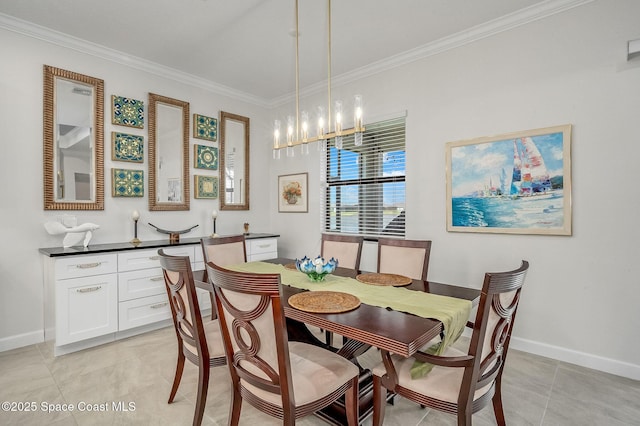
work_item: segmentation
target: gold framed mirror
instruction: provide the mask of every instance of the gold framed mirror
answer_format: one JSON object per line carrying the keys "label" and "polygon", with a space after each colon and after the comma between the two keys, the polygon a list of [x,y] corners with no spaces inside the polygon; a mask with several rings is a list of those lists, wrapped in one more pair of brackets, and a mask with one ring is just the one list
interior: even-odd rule
{"label": "gold framed mirror", "polygon": [[148,149],[149,167],[149,210],[154,211],[177,211],[190,209],[189,164],[189,103],[155,94],[149,92],[149,145]]}
{"label": "gold framed mirror", "polygon": [[249,210],[249,192],[250,186],[249,182],[250,126],[250,121],[248,117],[221,111],[220,116],[220,153],[221,187],[220,210]]}
{"label": "gold framed mirror", "polygon": [[43,118],[43,166],[44,210],[104,210],[104,128],[103,124],[104,106],[104,81],[96,78],[46,65],[44,65]]}

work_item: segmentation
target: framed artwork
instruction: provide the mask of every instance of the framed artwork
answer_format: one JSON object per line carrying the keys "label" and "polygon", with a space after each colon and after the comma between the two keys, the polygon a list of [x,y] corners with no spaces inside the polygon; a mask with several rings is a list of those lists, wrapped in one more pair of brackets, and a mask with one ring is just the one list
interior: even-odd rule
{"label": "framed artwork", "polygon": [[144,197],[144,170],[133,170],[112,168],[112,197]]}
{"label": "framed artwork", "polygon": [[119,161],[142,163],[144,159],[144,137],[142,136],[128,134],[116,132],[112,132],[112,160]]}
{"label": "framed artwork", "polygon": [[218,198],[219,187],[218,178],[217,176],[210,176],[194,175],[194,197],[197,199],[214,199]]}
{"label": "framed artwork", "polygon": [[144,102],[137,100],[120,96],[112,95],[112,124],[131,127],[140,128],[140,129],[144,128]]}
{"label": "framed artwork", "polygon": [[218,148],[202,145],[194,144],[194,168],[203,169],[214,170],[218,170]]}
{"label": "framed artwork", "polygon": [[279,198],[278,207],[279,212],[308,212],[308,173],[300,173],[298,174],[282,175],[278,177]]}
{"label": "framed artwork", "polygon": [[197,114],[194,114],[193,121],[194,125],[193,130],[193,137],[198,139],[202,139],[214,142],[218,141],[217,140],[217,119]]}
{"label": "framed artwork", "polygon": [[446,143],[447,231],[524,234],[572,235],[571,188],[571,125],[558,126],[455,142]]}

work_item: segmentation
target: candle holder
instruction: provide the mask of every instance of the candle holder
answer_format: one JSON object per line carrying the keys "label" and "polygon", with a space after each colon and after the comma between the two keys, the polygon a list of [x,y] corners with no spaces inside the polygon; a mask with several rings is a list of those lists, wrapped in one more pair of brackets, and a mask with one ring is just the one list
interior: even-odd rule
{"label": "candle holder", "polygon": [[216,226],[217,216],[218,212],[215,210],[212,211],[213,228],[213,232],[211,235],[212,238],[218,237],[218,235],[216,232]]}
{"label": "candle holder", "polygon": [[139,245],[142,241],[138,239],[138,221],[140,217],[139,211],[135,210],[134,210],[132,214],[132,218],[134,222],[134,237],[130,242],[135,245]]}

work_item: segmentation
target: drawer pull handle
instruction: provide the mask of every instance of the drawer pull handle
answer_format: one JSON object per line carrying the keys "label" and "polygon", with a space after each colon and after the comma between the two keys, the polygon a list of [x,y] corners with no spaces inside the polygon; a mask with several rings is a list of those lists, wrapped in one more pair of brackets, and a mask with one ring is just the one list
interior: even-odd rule
{"label": "drawer pull handle", "polygon": [[92,263],[80,264],[76,265],[76,268],[81,269],[87,269],[99,267],[102,263],[103,262],[94,262],[96,263]]}
{"label": "drawer pull handle", "polygon": [[93,287],[77,289],[77,292],[81,293],[85,293],[92,292],[100,290],[102,286],[95,286]]}
{"label": "drawer pull handle", "polygon": [[157,255],[156,256],[152,256],[148,258],[151,260],[159,260],[160,257]]}
{"label": "drawer pull handle", "polygon": [[161,303],[153,305],[150,306],[151,309],[158,309],[164,307],[168,305],[168,302],[164,302],[162,303]]}
{"label": "drawer pull handle", "polygon": [[259,245],[260,248],[266,248],[270,247],[270,244],[262,244],[264,245]]}
{"label": "drawer pull handle", "polygon": [[161,275],[160,277],[154,277],[150,278],[150,281],[162,281],[164,279]]}

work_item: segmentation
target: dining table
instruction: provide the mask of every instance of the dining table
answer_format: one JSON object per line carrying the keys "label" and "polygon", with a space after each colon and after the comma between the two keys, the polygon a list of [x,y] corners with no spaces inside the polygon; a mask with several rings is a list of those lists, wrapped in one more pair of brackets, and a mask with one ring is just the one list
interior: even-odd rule
{"label": "dining table", "polygon": [[[445,324],[437,318],[420,316],[427,315],[429,311],[420,314],[410,313],[411,309],[400,310],[385,305],[394,303],[380,303],[374,298],[370,300],[358,293],[363,300],[357,307],[343,312],[327,313],[307,310],[290,304],[291,297],[318,288],[325,288],[314,283],[304,284],[304,280],[295,279],[296,283],[286,283],[294,277],[293,273],[302,274],[291,270],[295,260],[287,258],[277,258],[258,262],[250,262],[245,265],[232,265],[229,269],[248,271],[267,271],[271,273],[281,271],[282,287],[281,291],[283,308],[287,323],[288,340],[305,342],[324,347],[339,354],[352,361],[361,371],[359,383],[359,416],[362,421],[372,413],[373,403],[372,395],[373,389],[371,372],[359,365],[357,358],[372,347],[406,357],[410,357],[433,339],[444,336]],[[461,301],[466,301],[469,306],[478,305],[480,290],[463,286],[427,281],[409,279],[410,283],[401,287],[417,293],[395,292],[399,288],[389,288],[389,299],[393,299],[395,294],[406,294],[420,301],[426,296],[421,293],[435,295],[426,302],[434,304]],[[344,268],[336,268],[332,275],[342,278],[328,280],[326,288],[333,288],[331,283],[340,281],[340,289],[346,293],[351,293],[350,288],[363,288],[357,280],[358,272]],[[343,399],[315,414],[332,424],[339,425],[347,424]],[[318,339],[308,326],[316,327],[346,337],[344,343],[339,347],[333,347]],[[194,271],[194,278],[198,287],[213,291],[211,284],[203,281],[205,271]],[[464,325],[468,318],[469,310],[464,311]],[[384,289],[373,289],[379,291]]]}

